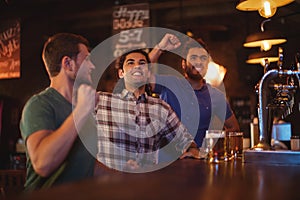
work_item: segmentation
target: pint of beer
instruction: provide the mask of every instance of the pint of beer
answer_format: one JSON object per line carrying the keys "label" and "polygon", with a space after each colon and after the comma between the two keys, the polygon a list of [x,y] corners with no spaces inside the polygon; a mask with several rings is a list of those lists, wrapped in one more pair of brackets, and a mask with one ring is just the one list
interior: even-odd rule
{"label": "pint of beer", "polygon": [[209,153],[208,154],[208,158],[209,162],[214,163],[218,163],[222,161],[228,161],[226,145],[226,135],[224,131],[220,130],[207,130],[206,132],[205,141],[205,145]]}

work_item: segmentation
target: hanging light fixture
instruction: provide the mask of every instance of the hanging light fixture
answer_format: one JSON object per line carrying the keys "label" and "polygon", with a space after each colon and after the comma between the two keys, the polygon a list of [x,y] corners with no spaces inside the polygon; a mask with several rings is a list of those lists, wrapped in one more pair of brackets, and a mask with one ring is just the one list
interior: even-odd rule
{"label": "hanging light fixture", "polygon": [[276,45],[284,43],[288,40],[283,36],[281,34],[279,31],[264,31],[264,27],[263,27],[265,22],[270,21],[270,19],[266,19],[268,20],[264,20],[261,24],[261,32],[250,35],[246,38],[246,42],[242,45],[245,47],[260,47],[261,51],[267,51],[271,49],[272,47],[272,45]]}
{"label": "hanging light fixture", "polygon": [[277,62],[279,60],[276,49],[271,49],[273,50],[267,51],[256,52],[251,54],[250,54],[246,63],[251,64],[262,64],[260,65],[265,66],[267,61],[268,62],[270,63],[273,62]]}
{"label": "hanging light fixture", "polygon": [[239,0],[239,2],[236,7],[236,9],[243,11],[255,11],[257,10],[261,16],[265,18],[269,18],[273,16],[276,13],[277,7],[280,7],[288,4],[294,1],[295,0]]}
{"label": "hanging light fixture", "polygon": [[266,32],[261,32],[250,35],[246,38],[246,41],[243,46],[246,47],[260,47],[261,51],[267,51],[271,49],[272,47],[272,45],[276,45],[284,43],[288,40],[282,36],[279,35],[281,34],[277,31],[264,31]]}

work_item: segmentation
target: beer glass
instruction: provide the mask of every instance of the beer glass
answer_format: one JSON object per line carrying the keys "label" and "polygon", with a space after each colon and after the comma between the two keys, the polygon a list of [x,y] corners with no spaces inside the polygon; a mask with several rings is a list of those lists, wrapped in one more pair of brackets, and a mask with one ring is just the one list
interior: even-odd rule
{"label": "beer glass", "polygon": [[243,132],[229,132],[228,135],[228,154],[234,158],[242,158],[243,150]]}
{"label": "beer glass", "polygon": [[206,131],[205,142],[205,147],[207,148],[208,154],[208,159],[210,163],[218,163],[222,161],[228,161],[226,145],[226,136],[224,131],[220,130],[208,130]]}

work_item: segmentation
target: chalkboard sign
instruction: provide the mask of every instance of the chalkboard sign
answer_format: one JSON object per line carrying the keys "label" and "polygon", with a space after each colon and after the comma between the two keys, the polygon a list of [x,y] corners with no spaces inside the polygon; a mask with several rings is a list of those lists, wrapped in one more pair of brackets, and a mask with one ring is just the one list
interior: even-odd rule
{"label": "chalkboard sign", "polygon": [[19,78],[20,78],[20,22],[17,20],[8,20],[6,21],[0,21],[0,79]]}
{"label": "chalkboard sign", "polygon": [[113,34],[120,34],[117,41],[114,41],[114,57],[118,57],[123,54],[125,50],[136,48],[145,48],[148,38],[145,38],[142,27],[149,27],[149,5],[146,3],[142,3],[140,4],[133,4],[118,6],[114,6],[113,17]]}

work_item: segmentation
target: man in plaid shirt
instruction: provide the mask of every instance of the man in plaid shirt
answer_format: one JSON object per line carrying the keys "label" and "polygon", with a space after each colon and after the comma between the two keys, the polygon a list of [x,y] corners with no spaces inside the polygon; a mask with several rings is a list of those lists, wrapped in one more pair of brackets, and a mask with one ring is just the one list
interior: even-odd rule
{"label": "man in plaid shirt", "polygon": [[[175,113],[167,103],[160,99],[152,97],[147,91],[150,91],[147,83],[150,75],[149,66],[150,61],[147,53],[142,50],[133,50],[122,55],[119,61],[119,76],[123,82],[124,87],[122,91],[118,93],[114,93],[98,92],[99,96],[99,100],[96,107],[96,119],[98,135],[98,149],[97,160],[109,167],[120,171],[141,172],[152,171],[162,167],[177,159],[178,157],[183,158],[187,156],[191,157],[198,158],[199,152],[193,140],[193,136],[189,134],[186,128],[180,121]],[[161,152],[166,152],[171,155],[171,159],[164,160],[161,155]]]}

